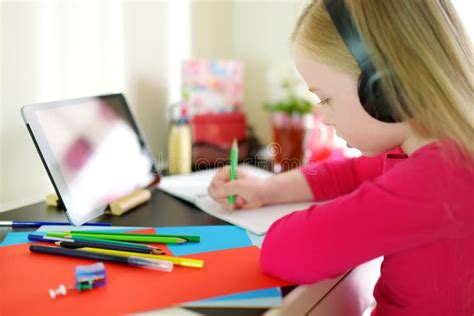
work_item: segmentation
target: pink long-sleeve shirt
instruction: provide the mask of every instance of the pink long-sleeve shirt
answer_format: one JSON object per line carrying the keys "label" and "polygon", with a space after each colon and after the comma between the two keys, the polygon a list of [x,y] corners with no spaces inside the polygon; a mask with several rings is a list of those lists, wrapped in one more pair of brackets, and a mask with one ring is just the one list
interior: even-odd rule
{"label": "pink long-sleeve shirt", "polygon": [[268,231],[262,247],[261,258],[262,269],[267,273],[298,284],[313,283],[323,279],[335,277],[364,262],[384,255],[380,277],[373,292],[377,303],[372,315],[474,315],[474,166],[453,163],[442,151],[439,143],[433,143],[420,148],[409,157],[401,153],[389,153],[373,158],[363,157],[334,162],[326,162],[306,166],[301,169],[312,191],[315,201],[332,200],[321,205],[314,205],[305,210],[294,212],[276,221]]}

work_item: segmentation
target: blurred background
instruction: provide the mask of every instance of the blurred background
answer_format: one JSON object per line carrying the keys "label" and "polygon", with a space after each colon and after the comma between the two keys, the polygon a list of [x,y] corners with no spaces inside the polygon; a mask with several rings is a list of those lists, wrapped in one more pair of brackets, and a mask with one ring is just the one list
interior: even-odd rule
{"label": "blurred background", "polygon": [[[169,1],[0,1],[1,56],[0,141],[0,212],[42,200],[53,189],[21,117],[20,109],[23,105],[72,98],[120,92],[125,95],[155,156],[167,161],[170,125],[173,121],[171,105],[181,104],[190,95],[183,95],[183,61],[198,61],[202,63],[217,61],[236,62],[242,65],[241,103],[233,104],[243,115],[252,135],[263,146],[275,142],[275,130],[286,118],[270,112],[280,111],[282,106],[305,106],[306,102],[316,102],[305,91],[305,87],[294,70],[290,53],[289,39],[293,26],[307,1],[275,1],[213,0],[205,1],[175,0]],[[473,11],[471,0],[454,0],[455,5],[464,19],[471,34],[474,26],[468,14]],[[310,157],[303,151],[306,158],[329,156],[327,152],[312,152]],[[318,120],[308,122],[304,129],[313,129]],[[343,151],[350,156],[358,153]]]}

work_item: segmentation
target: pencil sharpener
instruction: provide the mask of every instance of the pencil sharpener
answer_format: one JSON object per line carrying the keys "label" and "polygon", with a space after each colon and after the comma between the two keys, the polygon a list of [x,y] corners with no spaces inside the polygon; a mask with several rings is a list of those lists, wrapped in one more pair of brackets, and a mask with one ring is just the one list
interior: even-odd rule
{"label": "pencil sharpener", "polygon": [[106,285],[106,273],[104,264],[101,262],[99,262],[91,265],[79,266],[75,267],[75,278],[76,282],[75,286],[78,291],[91,290],[98,287]]}

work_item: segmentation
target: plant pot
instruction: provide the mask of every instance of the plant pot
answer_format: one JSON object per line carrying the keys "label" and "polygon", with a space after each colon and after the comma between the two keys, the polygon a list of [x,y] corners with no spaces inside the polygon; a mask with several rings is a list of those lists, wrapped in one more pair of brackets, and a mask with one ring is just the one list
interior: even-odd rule
{"label": "plant pot", "polygon": [[272,140],[270,150],[273,157],[273,171],[277,173],[286,171],[300,167],[302,165],[304,156],[304,145],[307,122],[311,115],[289,115],[285,113],[277,112],[271,114]]}

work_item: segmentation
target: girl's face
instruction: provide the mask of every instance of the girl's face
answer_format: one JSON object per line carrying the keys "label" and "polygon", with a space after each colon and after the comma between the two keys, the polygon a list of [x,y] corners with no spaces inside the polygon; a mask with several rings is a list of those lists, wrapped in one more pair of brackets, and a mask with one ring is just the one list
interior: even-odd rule
{"label": "girl's face", "polygon": [[318,61],[304,53],[297,45],[294,50],[295,63],[298,70],[307,84],[310,91],[316,94],[321,101],[321,113],[323,123],[335,127],[337,135],[346,140],[348,146],[359,149],[365,156],[374,156],[401,145],[407,138],[406,123],[384,123],[373,118],[365,111],[360,103],[357,90],[357,80],[344,73],[338,71],[328,65]]}

